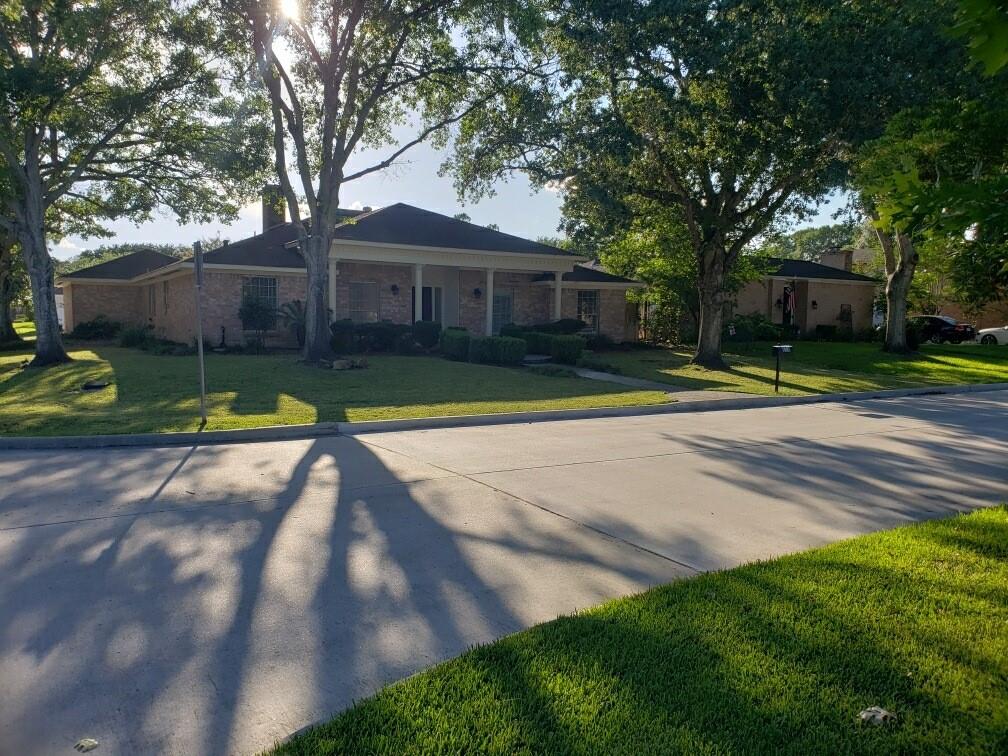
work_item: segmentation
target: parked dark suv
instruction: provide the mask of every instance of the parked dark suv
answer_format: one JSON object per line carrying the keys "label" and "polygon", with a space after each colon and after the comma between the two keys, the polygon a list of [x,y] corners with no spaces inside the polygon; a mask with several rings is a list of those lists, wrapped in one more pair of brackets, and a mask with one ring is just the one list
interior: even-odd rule
{"label": "parked dark suv", "polygon": [[921,315],[913,318],[912,323],[918,329],[921,341],[930,341],[937,344],[947,342],[958,344],[964,341],[974,341],[976,334],[974,326],[958,322],[949,316],[933,315]]}

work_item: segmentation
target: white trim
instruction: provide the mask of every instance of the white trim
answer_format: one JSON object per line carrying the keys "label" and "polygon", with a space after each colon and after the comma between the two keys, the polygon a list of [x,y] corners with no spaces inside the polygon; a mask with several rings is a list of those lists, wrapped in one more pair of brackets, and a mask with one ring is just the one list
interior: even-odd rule
{"label": "white trim", "polygon": [[460,268],[482,269],[493,268],[498,271],[535,272],[555,272],[559,263],[569,273],[576,264],[587,262],[590,258],[577,256],[500,252],[434,247],[341,240],[334,240],[329,253],[330,259],[395,264],[421,264]]}
{"label": "white trim", "polygon": [[280,267],[225,264],[209,264],[205,263],[204,268],[209,270],[230,271],[246,271],[252,273],[268,273],[276,275],[284,275],[307,276],[307,269]]}

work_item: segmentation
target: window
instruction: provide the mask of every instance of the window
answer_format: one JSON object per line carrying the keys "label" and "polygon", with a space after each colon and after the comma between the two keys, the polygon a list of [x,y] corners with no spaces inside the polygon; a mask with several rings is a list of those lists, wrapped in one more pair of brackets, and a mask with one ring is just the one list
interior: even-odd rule
{"label": "window", "polygon": [[586,323],[586,331],[598,332],[599,324],[599,290],[578,290],[577,295],[577,319]]}
{"label": "window", "polygon": [[492,330],[493,334],[499,334],[501,326],[513,323],[513,293],[511,289],[495,289],[493,293]]}
{"label": "window", "polygon": [[156,290],[153,284],[147,287],[148,291],[148,312],[149,318],[153,318],[156,313]]}
{"label": "window", "polygon": [[847,323],[852,323],[852,304],[840,304],[840,311],[837,320]]}
{"label": "window", "polygon": [[274,277],[245,277],[242,282],[242,297],[243,301],[249,299],[257,299],[265,303],[275,312],[278,306],[277,293],[277,279]]}
{"label": "window", "polygon": [[350,282],[349,287],[349,317],[354,322],[377,322],[379,319],[378,284],[374,282]]}
{"label": "window", "polygon": [[166,280],[162,287],[163,311],[166,315],[170,306],[168,306],[169,300],[168,294],[169,292],[169,284]]}

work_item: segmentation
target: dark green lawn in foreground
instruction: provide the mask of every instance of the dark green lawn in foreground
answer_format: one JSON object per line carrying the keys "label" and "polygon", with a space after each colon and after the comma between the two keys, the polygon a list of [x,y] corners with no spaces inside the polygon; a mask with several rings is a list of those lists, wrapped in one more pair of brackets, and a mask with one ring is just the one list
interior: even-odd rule
{"label": "dark green lawn in foreground", "polygon": [[[520,370],[453,362],[436,357],[369,356],[367,370],[333,371],[304,366],[295,355],[206,355],[209,430],[332,421],[384,419],[647,404],[669,401],[664,391],[640,391],[618,385],[573,377],[547,377]],[[24,351],[0,352],[0,435],[63,435],[197,430],[199,421],[197,357],[162,356],[117,347],[70,345],[72,363],[51,368],[22,370],[21,363],[31,357],[30,345]],[[93,392],[82,392],[79,387],[88,380],[111,381],[112,386]]]}
{"label": "dark green lawn in foreground", "polygon": [[[822,549],[677,582],[515,634],[391,686],[276,750],[282,754],[425,753],[787,753],[804,754],[875,753],[987,754],[1008,752],[1008,509],[1002,507],[854,539]],[[896,714],[896,722],[878,727],[859,725],[858,712],[876,704]]]}
{"label": "dark green lawn in foreground", "polygon": [[[794,351],[782,359],[781,393],[793,395],[855,391],[933,385],[1008,382],[1008,346],[954,345],[924,345],[919,353],[907,356],[892,355],[882,351],[879,343],[793,342]],[[774,394],[774,362],[769,341],[749,344],[724,343],[725,357],[731,369],[727,371],[712,371],[688,364],[693,352],[685,347],[677,347],[601,352],[592,356],[596,360],[616,366],[623,374],[695,389],[710,389],[762,394]]]}

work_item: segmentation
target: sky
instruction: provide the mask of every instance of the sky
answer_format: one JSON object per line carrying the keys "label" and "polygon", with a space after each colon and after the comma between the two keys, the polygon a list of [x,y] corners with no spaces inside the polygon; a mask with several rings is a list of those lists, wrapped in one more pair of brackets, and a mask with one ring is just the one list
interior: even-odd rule
{"label": "sky", "polygon": [[[463,205],[459,202],[450,177],[437,175],[444,156],[429,145],[420,145],[406,154],[401,162],[384,172],[369,175],[343,186],[340,206],[357,209],[367,206],[376,208],[402,202],[449,215],[465,212],[479,225],[497,224],[501,231],[532,239],[558,235],[561,199],[557,193],[546,191],[534,192],[525,177],[516,175],[507,182],[498,183],[496,195],[474,204]],[[110,239],[67,237],[50,249],[57,259],[67,259],[88,248],[119,242],[162,244],[189,244],[196,240],[216,237],[236,241],[261,232],[262,219],[259,201],[241,208],[238,219],[230,223],[218,223],[181,225],[168,213],[138,226],[128,220],[109,224],[114,236]],[[841,200],[834,197],[817,215],[796,227],[832,224],[831,215]],[[374,160],[376,153],[363,153],[352,162],[362,167]]]}

